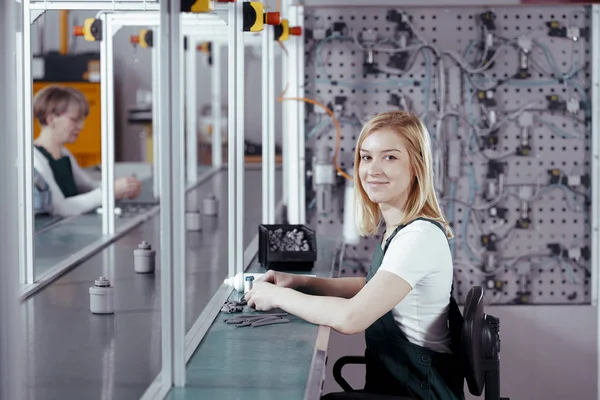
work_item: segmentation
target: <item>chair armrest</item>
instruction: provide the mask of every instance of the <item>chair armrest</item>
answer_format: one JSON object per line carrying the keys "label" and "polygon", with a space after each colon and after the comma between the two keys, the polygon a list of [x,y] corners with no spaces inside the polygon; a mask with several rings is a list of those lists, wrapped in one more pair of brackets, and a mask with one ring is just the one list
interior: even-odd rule
{"label": "chair armrest", "polygon": [[353,389],[347,381],[343,378],[342,373],[342,369],[345,365],[352,364],[366,364],[366,360],[364,356],[343,356],[336,361],[333,367],[333,375],[335,380],[342,389],[346,392],[354,391]]}

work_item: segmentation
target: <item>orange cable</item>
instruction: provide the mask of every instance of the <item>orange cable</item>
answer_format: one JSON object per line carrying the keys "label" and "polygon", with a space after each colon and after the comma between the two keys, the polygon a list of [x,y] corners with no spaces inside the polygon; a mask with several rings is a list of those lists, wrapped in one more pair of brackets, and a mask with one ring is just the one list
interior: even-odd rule
{"label": "orange cable", "polygon": [[339,151],[341,143],[341,128],[337,119],[332,111],[328,107],[317,101],[309,98],[302,97],[291,97],[285,98],[280,96],[278,99],[279,102],[290,100],[302,101],[322,107],[332,118],[336,129],[337,134],[336,139],[336,147],[334,155],[334,165],[338,173],[346,179],[352,180],[354,179],[339,167],[338,162]]}
{"label": "orange cable", "polygon": [[[337,172],[346,179],[352,180],[354,179],[339,167],[338,163],[339,151],[341,144],[341,128],[339,123],[333,112],[325,105],[315,100],[309,98],[303,97],[293,97],[285,98],[283,97],[287,90],[290,82],[287,82],[282,92],[278,98],[278,102],[288,101],[289,100],[302,101],[322,107],[332,118],[335,126],[337,135],[336,138],[336,146],[334,156],[334,165]],[[278,41],[282,49],[287,57],[288,52],[284,44],[280,41]]]}

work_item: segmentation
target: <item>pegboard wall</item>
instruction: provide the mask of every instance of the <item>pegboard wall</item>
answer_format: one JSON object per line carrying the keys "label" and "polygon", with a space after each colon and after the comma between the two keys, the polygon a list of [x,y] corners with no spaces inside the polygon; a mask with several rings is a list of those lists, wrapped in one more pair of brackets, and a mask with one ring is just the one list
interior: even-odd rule
{"label": "pegboard wall", "polygon": [[[305,16],[305,95],[330,106],[341,124],[340,168],[352,171],[354,147],[362,125],[376,113],[401,108],[419,114],[429,129],[435,158],[436,188],[455,235],[451,243],[455,266],[455,291],[461,302],[474,284],[487,286],[486,301],[497,304],[584,304],[590,302],[590,185],[591,107],[590,103],[591,41],[590,9],[586,7],[518,7],[502,8],[307,8]],[[325,145],[335,151],[337,134],[330,117],[316,107],[307,109],[307,145],[314,149]],[[311,202],[309,213],[319,233],[340,235],[343,222],[343,183],[334,189],[340,202],[327,210]],[[375,245],[382,239],[381,235],[345,249],[345,274],[365,274]]]}

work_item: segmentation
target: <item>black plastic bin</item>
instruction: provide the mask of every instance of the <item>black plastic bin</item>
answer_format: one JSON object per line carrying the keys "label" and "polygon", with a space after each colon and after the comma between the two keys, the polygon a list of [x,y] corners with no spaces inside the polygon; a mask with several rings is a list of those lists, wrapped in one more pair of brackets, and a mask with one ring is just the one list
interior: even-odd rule
{"label": "black plastic bin", "polygon": [[[258,259],[261,266],[267,269],[283,271],[307,271],[312,269],[317,258],[317,244],[315,231],[303,225],[274,224],[272,225],[259,225],[258,229],[259,239],[259,244]],[[304,232],[304,238],[309,246],[309,250],[291,251],[271,250],[270,244],[269,233],[277,230],[282,229],[284,235],[294,229]]]}

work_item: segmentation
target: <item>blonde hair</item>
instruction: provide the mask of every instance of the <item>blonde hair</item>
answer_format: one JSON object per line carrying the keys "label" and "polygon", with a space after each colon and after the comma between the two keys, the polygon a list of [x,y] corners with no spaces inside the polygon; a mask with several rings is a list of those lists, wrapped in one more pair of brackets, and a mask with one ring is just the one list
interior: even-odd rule
{"label": "blonde hair", "polygon": [[403,220],[398,223],[403,225],[419,217],[423,217],[439,222],[443,227],[448,238],[452,238],[453,234],[449,225],[438,202],[434,187],[432,154],[429,134],[423,122],[415,115],[402,111],[392,111],[378,114],[364,126],[359,136],[355,150],[354,171],[355,217],[357,231],[363,236],[372,236],[376,234],[383,221],[379,206],[370,200],[360,181],[359,166],[361,161],[360,149],[365,139],[375,132],[384,129],[389,129],[397,133],[402,139],[408,152],[409,162],[414,178],[408,189],[408,193]]}
{"label": "blonde hair", "polygon": [[89,112],[89,103],[83,94],[78,90],[67,86],[49,85],[38,92],[33,99],[33,108],[34,116],[42,126],[47,125],[47,118],[51,115],[59,116],[66,112],[71,103],[77,104],[79,109],[79,118],[84,118],[88,116]]}

